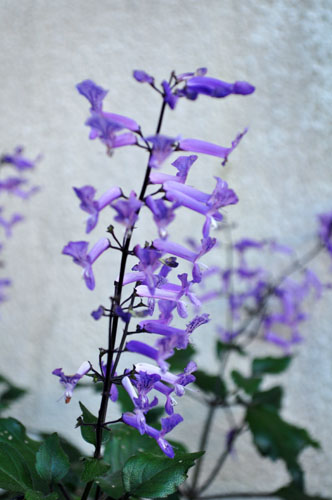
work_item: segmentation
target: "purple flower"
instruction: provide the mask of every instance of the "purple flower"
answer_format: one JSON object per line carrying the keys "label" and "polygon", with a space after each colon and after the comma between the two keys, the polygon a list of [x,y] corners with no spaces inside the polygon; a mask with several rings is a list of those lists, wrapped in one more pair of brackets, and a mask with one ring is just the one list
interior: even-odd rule
{"label": "purple flower", "polygon": [[[162,341],[158,340],[157,343],[160,352],[156,355],[151,355],[141,352],[140,353],[148,356],[155,360],[159,363],[160,358],[163,360],[172,355],[174,348],[181,349],[186,349],[188,345],[190,335],[195,329],[209,321],[209,314],[203,314],[203,315],[195,317],[191,322],[187,324],[185,330],[173,327],[164,323],[160,320],[145,320],[140,323],[140,327],[150,333],[154,333],[166,337]],[[168,354],[165,357],[165,351]],[[168,348],[168,351],[164,350]]]}
{"label": "purple flower", "polygon": [[238,202],[238,199],[234,191],[228,188],[228,183],[217,177],[216,178],[217,184],[211,195],[210,195],[190,186],[172,181],[169,181],[164,184],[164,188],[166,192],[167,199],[174,201],[178,204],[185,206],[206,216],[206,221],[203,228],[203,234],[204,238],[208,238],[210,230],[211,224],[214,220],[218,221],[222,220],[222,216],[218,211],[218,209]]}
{"label": "purple flower", "polygon": [[[141,373],[137,373],[133,382],[127,377],[122,378],[122,384],[130,397],[135,407],[134,412],[136,416],[136,427],[142,436],[146,431],[146,425],[145,414],[152,408],[158,404],[158,400],[155,396],[150,403],[147,394],[154,388],[154,384],[160,380],[160,375],[153,373],[151,375],[141,370]],[[132,386],[134,382],[135,388]]]}
{"label": "purple flower", "polygon": [[153,85],[154,83],[154,78],[145,72],[141,70],[136,70],[133,72],[133,76],[136,80],[137,81],[141,83],[148,83]]}
{"label": "purple flower", "polygon": [[93,319],[98,320],[104,315],[104,307],[100,305],[98,309],[91,312],[91,317],[92,315]]}
{"label": "purple flower", "polygon": [[11,164],[15,166],[20,171],[34,168],[37,162],[42,158],[39,154],[34,160],[30,160],[23,156],[24,147],[18,145],[15,149],[13,154],[7,154],[3,155],[0,159],[0,163],[5,164]]}
{"label": "purple flower", "polygon": [[[179,414],[175,414],[169,417],[161,419],[161,423],[162,427],[161,431],[158,430],[146,424],[145,425],[145,430],[146,434],[155,439],[157,443],[166,456],[170,458],[174,458],[174,451],[171,445],[164,439],[164,435],[168,433],[177,425],[184,420]],[[137,421],[136,416],[131,413],[124,413],[122,416],[123,422],[139,430],[139,427]]]}
{"label": "purple flower", "polygon": [[61,367],[52,371],[52,373],[60,378],[59,382],[65,387],[65,392],[63,397],[65,398],[65,403],[69,403],[72,397],[74,388],[82,377],[90,370],[90,362],[86,361],[82,363],[82,364],[74,375],[69,376],[64,374]]}
{"label": "purple flower", "polygon": [[105,192],[98,200],[94,199],[96,191],[93,187],[88,185],[81,188],[73,188],[76,194],[81,201],[80,208],[91,215],[87,220],[86,229],[86,233],[91,232],[95,227],[98,221],[99,213],[102,209],[111,204],[114,200],[118,198],[122,195],[122,190],[118,187],[114,187]]}
{"label": "purple flower", "polygon": [[232,84],[214,78],[202,76],[195,76],[186,80],[186,85],[184,89],[179,91],[179,94],[188,98],[188,99],[195,100],[200,93],[211,97],[222,98],[227,96],[230,94],[238,94],[247,95],[253,93],[256,88],[249,83],[244,81],[238,81]]}
{"label": "purple flower", "polygon": [[[12,226],[21,221],[25,219],[24,218],[22,215],[18,214],[13,214],[13,215],[10,220],[6,220],[2,217],[0,215],[0,226],[1,224],[4,228],[6,237],[10,237],[12,234]],[[0,207],[0,214],[2,209]]]}
{"label": "purple flower", "polygon": [[172,206],[167,206],[163,199],[155,199],[151,196],[146,197],[146,204],[153,214],[154,221],[156,222],[158,228],[159,236],[166,239],[167,235],[166,227],[174,220],[175,216],[174,211]]}
{"label": "purple flower", "polygon": [[92,265],[99,256],[106,250],[110,247],[109,240],[105,238],[101,238],[92,248],[88,253],[88,247],[89,243],[84,241],[73,242],[69,242],[63,249],[62,253],[69,256],[73,257],[73,262],[84,268],[83,276],[86,284],[89,289],[92,290],[95,288],[95,282],[94,275],[92,269]]}
{"label": "purple flower", "polygon": [[112,204],[112,207],[116,210],[118,214],[115,218],[116,221],[124,224],[128,228],[132,227],[136,222],[138,218],[138,213],[140,209],[143,204],[140,200],[138,200],[135,192],[131,191],[129,199],[125,200],[120,200]]}
{"label": "purple flower", "polygon": [[76,85],[78,92],[86,98],[90,102],[91,106],[91,110],[98,112],[102,110],[102,106],[103,100],[107,95],[108,91],[97,85],[91,80],[87,79]]}
{"label": "purple flower", "polygon": [[183,183],[185,183],[190,168],[192,164],[199,158],[195,155],[189,156],[180,156],[171,164],[176,167],[178,171],[175,176],[158,171],[154,170],[150,172],[150,176],[149,179],[151,183],[156,184],[162,184],[168,181],[173,181]]}
{"label": "purple flower", "polygon": [[163,372],[160,368],[150,364],[146,363],[137,363],[135,366],[135,371],[139,373],[143,372],[149,375],[155,374],[159,376],[162,381],[167,383],[173,385],[176,395],[180,397],[185,393],[185,386],[195,381],[195,377],[191,373],[197,370],[197,365],[192,361],[190,361],[182,373],[175,375],[170,372]]}
{"label": "purple flower", "polygon": [[238,134],[238,135],[232,143],[231,147],[227,148],[211,143],[205,141],[194,139],[186,139],[180,140],[177,150],[194,152],[206,154],[211,156],[215,156],[223,159],[222,165],[224,166],[228,159],[229,154],[236,148],[242,138],[247,132],[248,129],[245,129],[242,133]]}
{"label": "purple flower", "polygon": [[128,133],[118,135],[117,133],[127,127],[117,119],[116,121],[111,114],[104,113],[100,114],[93,111],[90,118],[86,122],[87,126],[91,127],[90,139],[100,138],[102,142],[106,145],[109,151],[115,148],[130,145],[136,144],[136,138],[134,134]]}
{"label": "purple flower", "polygon": [[[137,245],[134,250],[136,255],[140,262],[133,267],[133,271],[137,271],[140,272],[140,281],[144,282],[148,286],[149,290],[150,290],[152,294],[155,288],[154,272],[159,268],[161,264],[160,259],[162,255],[160,251],[154,249],[149,247],[141,248],[140,245]],[[141,272],[143,274],[143,280]]]}
{"label": "purple flower", "polygon": [[34,186],[27,190],[26,191],[22,190],[20,186],[27,183],[27,180],[19,177],[9,177],[4,180],[0,182],[0,191],[6,191],[19,197],[23,199],[28,199],[32,194],[36,193],[40,187]]}
{"label": "purple flower", "polygon": [[149,167],[154,168],[159,168],[164,161],[171,155],[174,150],[174,144],[178,141],[179,137],[173,138],[158,134],[158,135],[147,137],[146,140],[152,144],[152,151],[149,162]]}

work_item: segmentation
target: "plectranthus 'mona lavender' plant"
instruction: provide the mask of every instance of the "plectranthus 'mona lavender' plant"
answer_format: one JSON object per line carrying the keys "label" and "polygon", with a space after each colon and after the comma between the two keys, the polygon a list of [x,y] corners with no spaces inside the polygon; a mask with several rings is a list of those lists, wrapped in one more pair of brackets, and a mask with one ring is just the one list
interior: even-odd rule
{"label": "plectranthus 'mona lavender' plant", "polygon": [[[13,227],[24,219],[23,215],[19,213],[15,213],[10,216],[6,215],[4,203],[7,196],[15,196],[25,200],[30,198],[30,196],[37,192],[39,188],[36,186],[29,186],[29,181],[23,174],[32,170],[41,157],[31,160],[24,156],[22,146],[17,146],[12,154],[3,154],[0,158],[0,225],[3,231],[6,239],[11,238]],[[12,284],[9,278],[0,276],[0,304],[7,300],[6,289]],[[4,246],[3,241],[0,241],[0,252],[4,251]],[[8,174],[9,169],[17,170],[17,174]],[[4,268],[4,261],[0,260],[0,267]]]}
{"label": "plectranthus 'mona lavender' plant", "polygon": [[[96,320],[105,315],[109,322],[108,346],[101,351],[99,368],[95,368],[88,362],[84,362],[73,376],[67,376],[60,368],[53,371],[65,388],[65,401],[69,403],[76,385],[87,373],[103,383],[102,399],[97,421],[94,426],[96,434],[94,458],[99,460],[102,451],[103,431],[107,426],[107,412],[109,401],[117,400],[117,388],[120,384],[130,396],[131,406],[121,417],[122,422],[153,438],[167,457],[174,458],[174,449],[164,436],[183,420],[182,416],[174,411],[174,399],[183,396],[186,386],[195,380],[196,364],[190,360],[181,373],[171,373],[168,362],[174,352],[187,347],[191,333],[210,319],[204,312],[189,318],[188,301],[199,309],[200,303],[195,294],[195,287],[201,281],[202,271],[199,260],[215,246],[216,239],[211,236],[211,226],[222,219],[222,208],[238,202],[236,195],[221,178],[217,177],[213,192],[205,193],[187,183],[188,172],[197,159],[197,155],[183,156],[182,152],[201,153],[219,157],[224,165],[229,155],[237,146],[246,130],[238,135],[228,148],[197,139],[163,136],[161,130],[166,107],[174,109],[180,98],[196,99],[199,93],[219,98],[232,94],[251,94],[255,88],[247,82],[228,83],[205,76],[206,70],[201,68],[195,73],[177,75],[173,72],[168,82],[162,81],[162,89],[157,88],[152,77],[141,71],[133,72],[137,81],[147,83],[162,96],[161,109],[155,134],[145,135],[135,120],[103,110],[103,101],[107,92],[88,79],[77,85],[77,90],[91,103],[90,116],[86,123],[90,130],[90,139],[100,139],[109,151],[129,145],[144,148],[148,154],[147,166],[140,191],[127,193],[118,187],[113,186],[98,198],[92,185],[73,188],[80,201],[80,208],[88,213],[86,232],[90,233],[97,225],[99,212],[109,206],[115,215],[114,221],[124,226],[124,236],[118,237],[112,224],[108,230],[110,238],[102,238],[91,247],[87,241],[71,241],[63,248],[63,253],[72,257],[74,262],[82,267],[86,286],[92,291],[96,285],[92,265],[108,251],[121,251],[121,262],[110,306],[102,306],[91,314]],[[167,227],[178,214],[181,207],[185,210],[192,210],[202,215],[202,238],[199,246],[195,251],[171,241],[168,236]],[[158,235],[152,243],[131,248],[131,238],[142,209],[150,210]],[[118,363],[125,350],[146,356],[148,362],[138,362],[121,375],[117,374]],[[160,431],[147,423],[148,414],[157,404],[160,398],[164,401],[165,413]],[[139,340],[128,340],[128,336],[136,333],[139,338],[142,331],[158,336],[153,347]],[[162,165],[172,157],[175,175],[162,173]],[[185,320],[186,324],[182,329],[171,325],[175,315]],[[130,270],[126,269],[129,254],[137,257],[137,264]],[[191,273],[180,272],[182,259],[191,264]],[[130,331],[129,326],[136,317],[142,318],[134,331]],[[87,497],[93,481],[86,486],[84,496]],[[150,185],[154,194],[147,193]],[[86,424],[83,413],[82,427]],[[174,159],[175,152],[181,153]],[[131,284],[135,287],[128,291]]]}

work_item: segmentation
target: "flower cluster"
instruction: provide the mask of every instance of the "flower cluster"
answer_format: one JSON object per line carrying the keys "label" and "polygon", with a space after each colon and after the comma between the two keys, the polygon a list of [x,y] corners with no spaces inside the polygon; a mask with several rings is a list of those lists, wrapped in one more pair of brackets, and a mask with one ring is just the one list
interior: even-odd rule
{"label": "flower cluster", "polygon": [[[2,199],[7,195],[13,195],[25,200],[38,191],[38,186],[29,186],[29,182],[24,173],[32,170],[40,159],[39,155],[36,159],[31,160],[24,156],[23,152],[23,148],[20,146],[15,148],[13,154],[5,154],[0,157],[0,172],[5,174],[0,179],[0,195]],[[0,205],[0,225],[4,232],[6,238],[12,237],[12,228],[24,219],[23,215],[19,213],[14,213],[8,217],[5,213],[3,204]],[[0,277],[0,303],[6,300],[6,288],[12,284],[10,279]],[[9,168],[16,170],[17,174],[7,174]],[[0,252],[2,252],[4,246],[0,241]],[[0,261],[1,267],[3,267],[3,262]]]}
{"label": "flower cluster", "polygon": [[[302,341],[300,331],[302,323],[308,318],[307,309],[308,300],[316,300],[320,298],[324,289],[329,284],[323,284],[314,271],[294,260],[293,250],[272,240],[256,240],[245,238],[230,244],[226,250],[232,255],[231,261],[233,266],[224,268],[216,266],[207,270],[203,273],[201,285],[206,286],[208,280],[212,275],[217,276],[220,286],[199,295],[200,301],[204,303],[212,299],[225,300],[230,319],[228,326],[218,326],[218,333],[220,340],[224,343],[236,343],[246,334],[252,339],[258,337],[281,348],[287,355],[294,345]],[[281,273],[279,277],[273,276],[271,263],[272,257],[277,254],[283,255],[283,260],[292,261]],[[255,253],[261,266],[253,266],[250,262]],[[326,231],[323,227],[320,231],[320,240],[326,240]],[[319,246],[315,246],[313,254],[319,251]],[[325,224],[327,216],[321,216]],[[267,266],[263,266],[262,262],[268,262]],[[294,277],[295,271],[301,271]],[[327,246],[329,241],[324,241]],[[259,260],[256,253],[260,254]]]}
{"label": "flower cluster", "polygon": [[[90,80],[86,80],[77,85],[77,90],[91,103],[90,115],[85,124],[90,128],[90,139],[99,139],[106,147],[108,154],[117,147],[134,146],[146,149],[148,156],[147,169],[140,195],[133,191],[127,194],[120,187],[112,186],[99,199],[93,186],[74,187],[81,209],[89,214],[85,233],[90,233],[96,228],[100,211],[108,207],[113,211],[113,223],[107,228],[111,238],[102,238],[90,250],[88,241],[71,241],[63,248],[63,254],[71,256],[74,262],[82,267],[84,280],[90,291],[95,288],[95,280],[92,267],[95,261],[108,250],[118,250],[123,254],[110,309],[101,305],[92,315],[94,319],[109,317],[110,338],[107,364],[101,360],[99,373],[85,362],[74,376],[66,376],[60,368],[54,371],[66,389],[65,398],[68,403],[76,384],[91,368],[99,380],[104,380],[104,391],[113,402],[118,397],[113,385],[120,385],[129,394],[133,408],[122,415],[123,422],[154,438],[167,456],[174,457],[174,451],[164,436],[183,420],[180,414],[174,413],[175,398],[183,396],[186,387],[195,380],[196,364],[191,360],[182,372],[175,374],[170,371],[168,361],[177,350],[187,348],[192,332],[209,321],[209,315],[200,311],[201,305],[196,289],[202,278],[204,267],[201,262],[202,257],[212,250],[217,243],[211,232],[223,218],[223,207],[238,203],[237,195],[222,178],[216,176],[214,188],[209,192],[204,192],[187,182],[190,170],[198,159],[197,155],[184,155],[180,152],[201,153],[221,158],[224,164],[247,130],[237,135],[229,148],[198,139],[184,138],[177,134],[172,137],[159,134],[165,107],[174,110],[180,98],[196,99],[199,94],[219,98],[232,94],[250,95],[255,88],[247,82],[228,83],[206,76],[206,70],[202,68],[193,73],[172,74],[169,81],[163,81],[160,90],[155,84],[154,78],[143,71],[134,71],[134,78],[139,82],[148,84],[162,96],[162,109],[156,134],[145,135],[136,121],[125,116],[104,111],[104,100],[108,92]],[[190,209],[201,217],[201,240],[194,250],[170,239],[169,227],[182,208],[183,212]],[[143,246],[130,247],[131,235],[142,209],[150,212],[158,237]],[[120,376],[116,374],[119,357],[124,350],[149,358],[147,363],[137,362],[132,370],[127,370]],[[161,397],[168,417],[161,419],[161,431],[147,424],[146,414],[158,404]],[[141,336],[143,332],[157,336],[153,345],[139,340],[127,340],[130,321],[139,318],[136,330],[129,333]],[[121,341],[117,350],[115,344],[119,318],[124,324]],[[133,255],[137,261],[130,271],[126,269],[127,255]],[[124,226],[123,240],[115,234],[116,222]],[[169,162],[175,168],[174,174],[164,173],[162,167]],[[130,284],[134,284],[126,298],[122,299]],[[193,306],[194,315],[189,319],[190,305]],[[181,271],[181,266],[189,267],[190,271]],[[185,325],[173,324],[185,320]],[[152,193],[147,193],[151,185]]]}

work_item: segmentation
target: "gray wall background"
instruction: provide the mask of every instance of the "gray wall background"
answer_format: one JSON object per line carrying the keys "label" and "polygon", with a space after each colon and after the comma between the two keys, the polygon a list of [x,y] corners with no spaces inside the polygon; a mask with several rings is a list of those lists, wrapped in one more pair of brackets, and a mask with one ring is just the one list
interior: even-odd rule
{"label": "gray wall background", "polygon": [[[93,411],[97,409],[97,398],[78,392],[69,406],[57,401],[62,390],[50,371],[61,365],[67,373],[74,372],[84,359],[96,362],[100,345],[105,345],[106,323],[90,320],[90,312],[110,295],[110,285],[116,276],[116,258],[103,270],[103,263],[95,265],[97,287],[94,293],[88,291],[80,279],[80,269],[60,253],[67,241],[84,239],[84,218],[71,187],[92,184],[102,192],[114,184],[138,189],[136,182],[144,173],[145,157],[128,148],[118,150],[112,159],[107,158],[100,143],[87,141],[88,130],[84,125],[89,105],[75,91],[74,84],[89,77],[110,91],[107,101],[108,110],[131,116],[141,124],[146,134],[153,134],[160,102],[150,89],[135,82],[131,77],[132,69],[144,69],[161,81],[174,69],[179,73],[207,65],[210,75],[229,81],[247,80],[256,85],[256,93],[247,98],[232,96],[222,102],[202,97],[195,103],[180,101],[177,111],[167,113],[163,133],[195,137],[226,145],[248,124],[250,131],[223,171],[218,161],[207,157],[199,161],[190,181],[211,190],[214,175],[222,175],[239,195],[240,203],[227,211],[229,217],[240,224],[239,234],[255,237],[274,236],[295,247],[306,245],[315,231],[315,214],[331,209],[332,197],[329,142],[331,119],[331,2],[322,0],[135,0],[70,0],[0,0],[0,42],[1,104],[0,125],[1,151],[9,151],[17,144],[25,144],[29,156],[42,152],[44,156],[32,179],[43,188],[37,196],[20,207],[27,219],[15,232],[6,249],[7,273],[14,281],[10,302],[1,307],[1,371],[14,381],[30,389],[29,395],[10,412],[31,428],[53,429],[79,440],[79,431],[72,430],[79,412],[78,399],[83,399]],[[306,339],[284,381],[288,389],[284,415],[294,422],[307,427],[324,445],[322,452],[306,451],[302,456],[310,492],[328,495],[332,491],[331,420],[332,384],[331,361],[331,310],[329,297],[317,305],[303,333]],[[278,487],[287,477],[282,465],[266,463],[254,454],[249,437],[237,449],[237,455],[227,463],[218,485],[210,491],[252,490]],[[190,423],[173,434],[189,439],[194,451],[203,415],[188,397],[178,407]],[[217,419],[213,439],[224,439],[225,423],[221,414]],[[94,241],[104,234],[102,229],[109,221],[106,214],[89,240]],[[193,341],[203,349],[208,343],[209,329]],[[201,359],[202,367],[212,362],[207,349]],[[216,446],[206,463],[210,468],[218,451]],[[263,343],[256,348],[259,354],[271,352]],[[181,238],[181,226],[174,237]]]}

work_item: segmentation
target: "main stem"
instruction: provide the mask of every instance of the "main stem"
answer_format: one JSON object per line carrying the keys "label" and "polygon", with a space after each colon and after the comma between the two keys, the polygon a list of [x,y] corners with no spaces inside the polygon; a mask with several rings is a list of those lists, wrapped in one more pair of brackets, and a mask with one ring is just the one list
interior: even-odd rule
{"label": "main stem", "polygon": [[[116,359],[116,362],[113,367],[113,357],[116,341],[119,317],[115,313],[116,307],[120,305],[123,287],[123,283],[132,234],[134,229],[134,225],[126,229],[123,240],[121,261],[120,266],[119,279],[115,283],[109,322],[108,337],[108,343],[107,362],[102,397],[96,425],[96,443],[95,447],[94,458],[100,459],[101,455],[102,437],[103,429],[106,419],[110,390],[112,385],[112,381],[119,359],[119,354]],[[151,151],[149,157],[144,179],[139,198],[140,201],[143,201],[149,181],[150,169],[149,165],[151,156]],[[166,105],[164,100],[160,112],[157,126],[155,134],[159,134],[161,129],[163,119]],[[82,496],[82,500],[86,500],[92,487],[93,481],[86,484],[86,486]],[[128,327],[125,329],[121,344],[122,345],[124,341]],[[139,208],[137,214],[141,211]]]}

